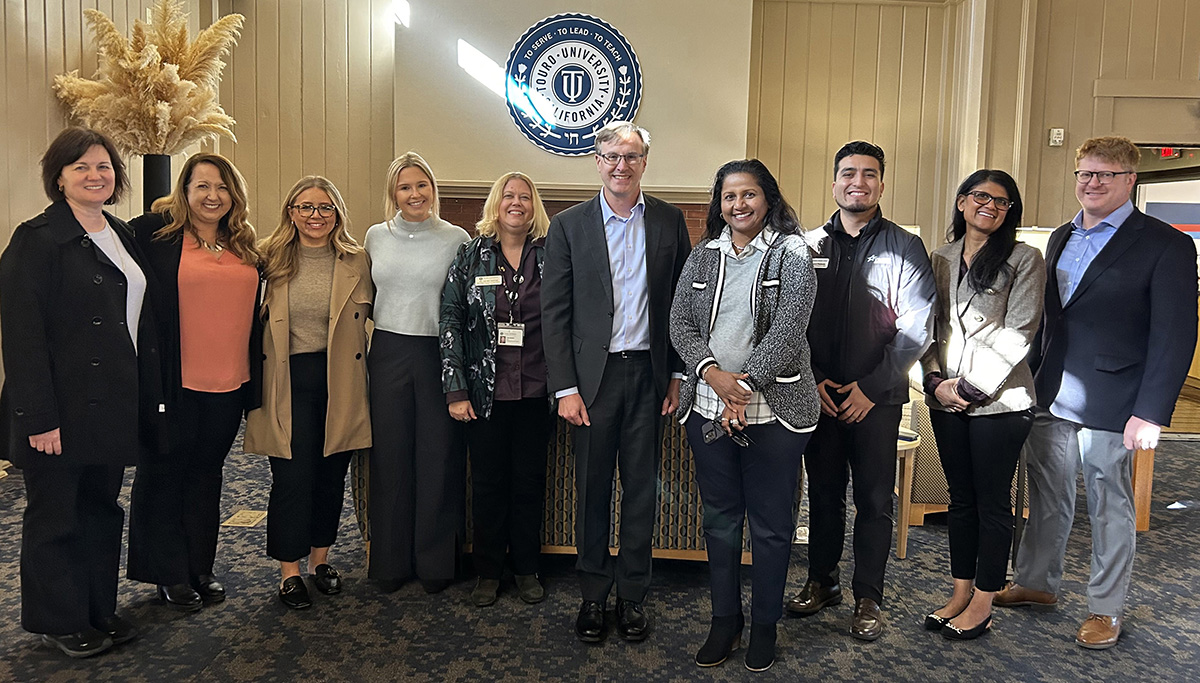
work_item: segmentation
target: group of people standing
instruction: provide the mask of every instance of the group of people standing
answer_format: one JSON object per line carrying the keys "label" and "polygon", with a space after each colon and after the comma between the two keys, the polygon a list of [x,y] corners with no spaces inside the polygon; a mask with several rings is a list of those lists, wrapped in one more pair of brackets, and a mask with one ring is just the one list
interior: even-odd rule
{"label": "group of people standing", "polygon": [[[673,414],[686,429],[703,502],[712,596],[711,630],[694,658],[699,666],[717,666],[739,647],[745,626],[740,579],[743,524],[748,516],[754,562],[747,669],[762,672],[776,660],[776,626],[784,613],[806,616],[839,603],[847,486],[852,477],[855,503],[852,637],[874,641],[883,631],[884,574],[890,546],[896,441],[911,368],[918,361],[950,495],[951,596],[924,621],[950,639],[972,639],[992,627],[992,605],[1055,604],[1072,514],[1076,471],[1084,467],[1094,534],[1088,617],[1076,638],[1083,647],[1109,647],[1118,639],[1133,553],[1132,451],[1153,446],[1181,387],[1196,339],[1196,255],[1188,237],[1131,207],[1138,150],[1125,138],[1090,139],[1079,149],[1076,191],[1083,211],[1052,235],[1047,257],[1016,239],[1023,204],[1015,181],[1004,171],[982,168],[958,186],[946,245],[928,255],[920,239],[881,215],[885,153],[870,142],[848,142],[834,156],[832,192],[839,209],[822,228],[804,232],[768,168],[755,159],[728,162],[717,171],[702,240],[692,247],[681,210],[641,191],[651,135],[631,122],[613,122],[594,135],[601,192],[550,219],[531,177],[507,172],[491,188],[474,236],[440,218],[437,182],[426,160],[411,152],[397,158],[387,172],[386,216],[357,243],[339,189],[321,175],[302,178],[288,192],[272,232],[259,242],[249,222],[245,180],[218,154],[196,154],[185,163],[173,192],[128,224],[102,210],[128,187],[125,169],[112,143],[95,131],[67,128],[42,157],[42,177],[51,206],[16,229],[0,261],[0,318],[6,374],[2,400],[7,456],[24,471],[27,500],[22,539],[22,626],[73,657],[90,656],[136,636],[135,626],[115,614],[123,511],[117,501],[125,465],[138,465],[131,501],[128,577],[155,585],[163,603],[187,612],[226,598],[214,567],[223,463],[246,413],[245,452],[272,456],[266,552],[281,566],[279,599],[291,609],[312,606],[307,580],[325,595],[343,590],[328,552],[336,539],[349,463],[360,452],[368,480],[369,578],[389,592],[415,577],[430,594],[444,590],[458,574],[468,449],[470,454],[476,606],[495,604],[507,569],[527,604],[545,598],[539,570],[547,449],[556,414],[573,425],[580,604],[573,631],[584,643],[604,640],[608,594],[616,590],[616,633],[626,641],[643,641],[653,628],[647,602],[663,420]],[[797,596],[784,600],[801,464],[809,476],[811,529],[806,582]],[[1011,482],[1022,446],[1030,449],[1030,522],[1013,585],[1004,582],[1012,531]],[[613,479],[619,471],[622,493],[619,553],[609,553]]]}

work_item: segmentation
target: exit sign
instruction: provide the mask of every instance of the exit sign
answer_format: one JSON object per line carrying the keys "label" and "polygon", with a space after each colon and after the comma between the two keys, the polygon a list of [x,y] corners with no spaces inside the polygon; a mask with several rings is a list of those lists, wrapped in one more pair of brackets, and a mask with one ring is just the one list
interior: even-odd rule
{"label": "exit sign", "polygon": [[1160,159],[1175,159],[1181,157],[1181,151],[1179,148],[1171,147],[1162,147],[1160,150]]}

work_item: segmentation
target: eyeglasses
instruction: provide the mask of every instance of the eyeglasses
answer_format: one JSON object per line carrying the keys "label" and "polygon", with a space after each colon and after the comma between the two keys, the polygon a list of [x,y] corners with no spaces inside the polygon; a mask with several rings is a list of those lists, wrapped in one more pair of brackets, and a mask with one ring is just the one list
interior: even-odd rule
{"label": "eyeglasses", "polygon": [[979,191],[972,191],[967,193],[979,206],[986,206],[989,202],[993,203],[997,210],[1004,211],[1008,210],[1014,202],[1008,198],[1000,197],[995,197],[985,192]]}
{"label": "eyeglasses", "polygon": [[1111,183],[1116,176],[1130,174],[1134,174],[1134,171],[1123,171],[1119,172],[1105,171],[1100,171],[1096,172],[1084,170],[1077,170],[1073,172],[1079,184],[1088,184],[1094,177],[1100,185],[1107,185]]}
{"label": "eyeglasses", "polygon": [[647,157],[645,153],[638,154],[638,153],[621,154],[610,153],[595,155],[608,165],[613,166],[618,165],[621,160],[625,161],[627,165],[634,166],[642,162]]}
{"label": "eyeglasses", "polygon": [[315,210],[321,217],[328,218],[336,215],[337,210],[335,206],[330,204],[313,205],[309,204],[304,204],[300,205],[293,205],[288,208],[295,210],[303,217],[311,217]]}

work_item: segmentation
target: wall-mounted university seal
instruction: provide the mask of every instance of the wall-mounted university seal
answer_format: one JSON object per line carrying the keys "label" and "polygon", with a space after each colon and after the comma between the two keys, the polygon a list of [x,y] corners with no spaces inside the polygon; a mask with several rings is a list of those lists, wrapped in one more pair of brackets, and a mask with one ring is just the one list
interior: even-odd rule
{"label": "wall-mounted university seal", "polygon": [[577,156],[591,154],[594,147],[594,133],[611,120],[633,120],[640,105],[642,82],[640,65],[631,45],[615,28],[598,18],[584,14],[571,13],[551,16],[535,24],[516,42],[506,63],[508,109],[515,124],[529,140],[546,150],[560,155]]}

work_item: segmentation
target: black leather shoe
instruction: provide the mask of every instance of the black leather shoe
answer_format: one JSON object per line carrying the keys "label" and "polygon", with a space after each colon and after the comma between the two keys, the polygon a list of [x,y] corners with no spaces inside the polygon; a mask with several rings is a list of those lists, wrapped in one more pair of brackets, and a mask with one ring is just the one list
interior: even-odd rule
{"label": "black leather shoe", "polygon": [[750,635],[750,644],[747,650],[745,665],[747,669],[753,672],[760,672],[769,669],[775,661],[776,627],[775,623],[766,624],[752,623]]}
{"label": "black leather shoe", "polygon": [[451,579],[422,579],[420,582],[423,589],[427,594],[436,594],[442,592],[451,585],[452,581]]}
{"label": "black leather shoe", "polygon": [[603,639],[604,627],[604,607],[602,603],[594,601],[584,600],[581,604],[575,626],[575,632],[579,640],[589,643],[599,642]]}
{"label": "black leather shoe", "polygon": [[282,602],[290,608],[295,609],[305,609],[312,606],[311,599],[306,585],[303,578],[299,576],[292,576],[284,580],[279,591],[279,597]]}
{"label": "black leather shoe", "polygon": [[649,621],[640,602],[617,599],[617,627],[618,633],[622,639],[631,642],[639,642],[645,640],[649,631]]}
{"label": "black leather shoe", "polygon": [[205,574],[194,578],[192,581],[192,586],[199,595],[204,603],[218,603],[226,600],[226,590],[213,574]]}
{"label": "black leather shoe", "polygon": [[339,572],[329,564],[319,564],[315,569],[313,582],[317,589],[324,594],[329,595],[339,594],[342,590],[342,581]]}
{"label": "black leather shoe", "polygon": [[137,628],[130,622],[114,614],[106,618],[98,620],[92,624],[97,630],[107,635],[112,641],[113,645],[118,645],[132,640],[137,637],[138,633]]}
{"label": "black leather shoe", "polygon": [[929,613],[924,620],[924,629],[930,631],[939,631],[948,624],[952,617],[945,617],[939,616],[934,613]]}
{"label": "black leather shoe", "polygon": [[740,613],[734,616],[712,617],[709,634],[705,642],[697,653],[695,659],[697,665],[701,667],[713,667],[721,664],[727,659],[729,655],[740,647],[742,631],[744,627],[744,616]]}
{"label": "black leather shoe", "polygon": [[57,648],[72,658],[83,658],[90,657],[105,651],[113,646],[113,642],[110,636],[96,629],[90,629],[80,632],[60,635],[42,634],[41,639],[44,644]]}
{"label": "black leather shoe", "polygon": [[809,616],[815,614],[825,607],[840,604],[842,600],[842,594],[840,584],[834,584],[830,586],[823,586],[815,580],[808,580],[799,594],[789,600],[786,606],[787,614],[795,616]]}
{"label": "black leather shoe", "polygon": [[517,575],[514,577],[519,592],[519,596],[522,601],[528,604],[535,604],[541,602],[546,596],[545,589],[536,573],[528,575]]}
{"label": "black leather shoe", "polygon": [[969,629],[961,629],[949,623],[946,624],[941,630],[942,636],[948,639],[957,640],[968,640],[975,639],[987,632],[991,628],[992,616],[989,614],[981,623]]}
{"label": "black leather shoe", "polygon": [[171,586],[159,585],[157,589],[157,596],[169,606],[177,610],[187,612],[193,612],[202,608],[203,604],[201,596],[190,586],[186,584],[176,584]]}
{"label": "black leather shoe", "polygon": [[873,641],[879,638],[884,630],[885,622],[879,606],[874,600],[867,598],[861,598],[857,600],[850,628],[850,635],[858,639],[866,641]]}

